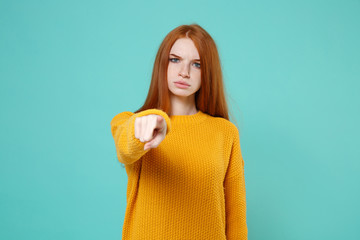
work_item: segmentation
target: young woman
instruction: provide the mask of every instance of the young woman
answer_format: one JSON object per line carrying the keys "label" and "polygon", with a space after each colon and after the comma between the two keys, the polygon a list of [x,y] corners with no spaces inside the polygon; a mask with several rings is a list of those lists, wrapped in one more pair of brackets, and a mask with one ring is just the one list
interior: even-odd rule
{"label": "young woman", "polygon": [[220,61],[216,45],[213,39],[203,28],[196,24],[182,25],[172,30],[165,38],[161,44],[155,60],[150,88],[144,105],[135,112],[121,112],[111,120],[111,129],[115,144],[118,159],[125,167],[128,176],[127,203],[122,239],[193,239],[240,240],[247,239],[246,204],[244,165],[240,147],[239,132],[236,126],[229,121],[227,104],[225,98]]}

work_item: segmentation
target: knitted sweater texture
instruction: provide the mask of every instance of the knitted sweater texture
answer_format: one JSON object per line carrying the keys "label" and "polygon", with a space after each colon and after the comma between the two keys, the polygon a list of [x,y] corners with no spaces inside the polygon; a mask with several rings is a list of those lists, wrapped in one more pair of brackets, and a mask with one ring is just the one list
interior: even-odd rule
{"label": "knitted sweater texture", "polygon": [[[149,109],[138,113],[123,112],[116,115],[111,121],[111,130],[115,145],[118,160],[125,165],[128,178],[127,193],[127,203],[122,234],[122,240],[176,240],[180,239],[185,240],[247,240],[246,203],[244,164],[240,147],[239,133],[237,127],[229,121],[223,118],[211,116],[201,111],[191,115],[180,115],[168,116],[164,111],[157,109]],[[165,138],[158,147],[144,150],[144,143],[134,137],[135,119],[149,114],[156,114],[161,116],[165,119],[167,126],[167,132]]]}

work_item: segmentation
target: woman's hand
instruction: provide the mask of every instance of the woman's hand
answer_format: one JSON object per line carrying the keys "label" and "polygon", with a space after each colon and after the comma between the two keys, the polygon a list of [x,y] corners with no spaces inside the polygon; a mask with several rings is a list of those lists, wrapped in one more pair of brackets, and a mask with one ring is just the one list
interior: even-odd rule
{"label": "woman's hand", "polygon": [[154,114],[149,114],[149,115],[138,117],[135,120],[135,138],[139,139],[142,142],[147,142],[144,146],[144,150],[150,149],[151,148],[155,148],[162,142],[166,135],[167,127],[166,121],[165,120],[162,116]]}

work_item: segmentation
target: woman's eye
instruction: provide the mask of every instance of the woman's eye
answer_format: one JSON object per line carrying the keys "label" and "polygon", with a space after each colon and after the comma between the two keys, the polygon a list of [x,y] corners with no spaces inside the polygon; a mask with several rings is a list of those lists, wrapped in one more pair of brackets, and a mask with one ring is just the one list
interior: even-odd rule
{"label": "woman's eye", "polygon": [[[170,61],[174,62],[175,62],[179,59],[175,58],[170,58]],[[174,61],[174,60],[175,60],[176,61]]]}
{"label": "woman's eye", "polygon": [[195,66],[198,68],[200,68],[200,63],[195,63]]}

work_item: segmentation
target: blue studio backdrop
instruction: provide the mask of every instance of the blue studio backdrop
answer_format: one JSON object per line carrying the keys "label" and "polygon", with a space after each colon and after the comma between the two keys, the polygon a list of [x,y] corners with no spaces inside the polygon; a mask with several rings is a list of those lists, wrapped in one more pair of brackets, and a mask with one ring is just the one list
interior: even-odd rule
{"label": "blue studio backdrop", "polygon": [[158,47],[167,33],[179,25],[197,23],[211,34],[218,46],[233,121],[238,123],[245,168],[249,240],[316,240],[359,239],[360,193],[360,126],[360,0],[250,1],[98,1],[89,0],[41,1],[0,0],[0,228],[0,239],[70,240],[75,239],[120,239],[125,212],[127,176],[117,159],[110,127],[111,118],[123,111],[134,111],[143,104],[149,87],[153,64]]}

